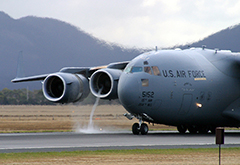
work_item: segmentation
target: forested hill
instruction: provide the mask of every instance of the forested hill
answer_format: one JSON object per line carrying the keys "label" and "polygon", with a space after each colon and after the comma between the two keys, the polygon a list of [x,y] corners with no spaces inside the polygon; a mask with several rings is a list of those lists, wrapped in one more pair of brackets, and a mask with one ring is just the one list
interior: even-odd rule
{"label": "forested hill", "polygon": [[130,60],[140,53],[137,49],[126,49],[114,44],[109,44],[90,35],[80,29],[69,24],[55,19],[34,17],[30,16],[18,19],[14,19],[3,12],[0,12],[0,58],[1,56],[0,65],[1,66],[0,73],[0,90],[4,88],[14,89],[30,87],[29,89],[41,89],[41,83],[27,83],[13,84],[9,81],[16,76],[18,54],[21,50],[23,54],[25,75],[30,75],[41,74],[59,71],[62,67],[71,66],[92,66],[105,65],[109,63],[114,62]]}

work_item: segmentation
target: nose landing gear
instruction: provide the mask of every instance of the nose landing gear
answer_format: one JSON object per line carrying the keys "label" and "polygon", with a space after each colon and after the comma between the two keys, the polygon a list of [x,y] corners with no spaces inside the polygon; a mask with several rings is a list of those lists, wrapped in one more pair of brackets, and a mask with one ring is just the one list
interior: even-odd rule
{"label": "nose landing gear", "polygon": [[138,135],[140,132],[142,135],[146,135],[147,134],[149,129],[148,130],[148,125],[144,123],[142,123],[142,120],[139,120],[139,123],[134,123],[132,127],[132,132],[134,135]]}
{"label": "nose landing gear", "polygon": [[129,113],[125,113],[124,116],[126,117],[130,120],[132,120],[135,116],[139,121],[139,123],[134,123],[132,126],[132,133],[135,135],[139,135],[140,132],[142,135],[146,135],[147,134],[149,129],[147,124],[143,123],[143,118],[144,118],[148,120],[153,121],[153,119],[146,114],[145,113],[141,115],[133,115]]}

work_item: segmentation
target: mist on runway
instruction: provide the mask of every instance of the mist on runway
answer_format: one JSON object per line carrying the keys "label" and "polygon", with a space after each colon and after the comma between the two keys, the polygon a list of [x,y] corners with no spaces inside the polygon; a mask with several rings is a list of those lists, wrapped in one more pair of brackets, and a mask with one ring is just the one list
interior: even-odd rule
{"label": "mist on runway", "polygon": [[[104,133],[108,132],[104,130],[103,129],[98,127],[99,126],[94,125],[93,118],[94,113],[99,103],[100,98],[101,97],[96,97],[96,100],[92,108],[88,125],[80,125],[79,121],[76,126],[75,125],[76,129],[75,132],[82,133],[90,134],[99,133]],[[98,93],[98,96],[99,96],[102,90],[102,88],[101,88]]]}

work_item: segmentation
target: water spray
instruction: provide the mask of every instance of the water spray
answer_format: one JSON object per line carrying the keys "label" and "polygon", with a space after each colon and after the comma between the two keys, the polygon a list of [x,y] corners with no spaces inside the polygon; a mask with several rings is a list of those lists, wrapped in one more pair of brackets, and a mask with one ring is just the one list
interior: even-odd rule
{"label": "water spray", "polygon": [[92,108],[92,109],[89,121],[88,128],[90,130],[94,130],[93,125],[93,120],[92,119],[97,106],[98,106],[100,98],[101,97],[99,97],[102,90],[102,88],[101,88],[98,93],[98,97],[97,97],[95,102]]}
{"label": "water spray", "polygon": [[102,128],[100,128],[94,127],[93,116],[97,106],[98,106],[100,98],[100,94],[101,94],[103,88],[102,88],[100,89],[99,89],[98,93],[98,97],[97,97],[95,102],[92,108],[92,110],[90,116],[89,122],[87,128],[81,128],[76,131],[78,131],[82,133],[101,133],[103,132]]}

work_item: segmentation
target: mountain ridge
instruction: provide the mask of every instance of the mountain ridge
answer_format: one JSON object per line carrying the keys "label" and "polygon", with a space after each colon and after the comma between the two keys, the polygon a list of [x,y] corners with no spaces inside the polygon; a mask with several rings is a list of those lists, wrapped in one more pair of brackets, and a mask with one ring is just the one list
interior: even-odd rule
{"label": "mountain ridge", "polygon": [[237,25],[234,25],[219,31],[204,38],[204,39],[188,44],[186,44],[178,46],[177,47],[184,49],[188,48],[189,47],[200,47],[203,45],[210,49],[214,49],[216,48],[224,50],[230,50],[233,52],[240,52],[240,24],[235,24]]}
{"label": "mountain ridge", "polygon": [[[42,18],[29,16],[14,20],[6,14],[0,11],[0,24],[4,26],[0,26],[0,55],[3,60],[0,61],[0,66],[5,69],[0,69],[1,88],[20,88],[26,86],[26,84],[32,89],[36,88],[27,83],[22,85],[17,84],[13,84],[9,81],[16,76],[17,61],[19,52],[23,51],[23,59],[25,71],[25,75],[30,75],[47,73],[59,71],[61,68],[69,66],[94,66],[105,65],[109,63],[114,62],[130,60],[140,53],[138,49],[125,49],[117,45],[111,45],[84,32],[80,29],[64,22],[50,18]],[[38,85],[38,88],[42,87]],[[8,73],[5,72],[7,69]]]}

